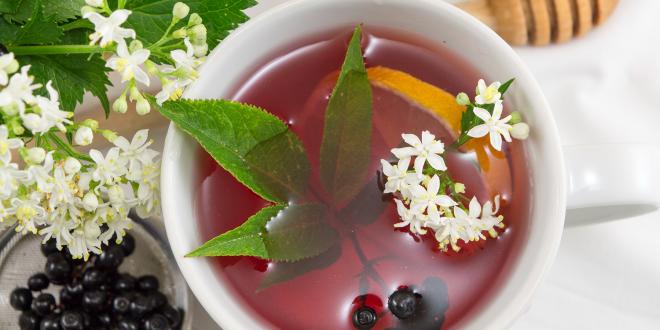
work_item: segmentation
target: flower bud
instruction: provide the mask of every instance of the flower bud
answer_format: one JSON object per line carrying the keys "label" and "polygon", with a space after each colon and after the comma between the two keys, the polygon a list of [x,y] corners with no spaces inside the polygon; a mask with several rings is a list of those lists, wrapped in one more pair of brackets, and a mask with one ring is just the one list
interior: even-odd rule
{"label": "flower bud", "polygon": [[14,134],[15,135],[21,135],[25,133],[25,129],[20,122],[18,117],[14,117],[13,120],[8,121],[8,125],[10,129]]}
{"label": "flower bud", "polygon": [[83,206],[86,210],[90,212],[95,211],[98,207],[99,203],[98,198],[94,193],[90,191],[90,192],[86,193],[83,198],[82,200]]}
{"label": "flower bud", "polygon": [[524,140],[528,138],[529,136],[530,130],[529,126],[525,123],[518,123],[514,125],[513,125],[511,129],[511,136],[516,139],[520,140]]}
{"label": "flower bud", "polygon": [[120,97],[113,102],[113,111],[117,112],[118,113],[126,113],[128,108],[127,102],[125,98],[125,95],[122,94]]}
{"label": "flower bud", "polygon": [[187,26],[189,27],[197,25],[202,24],[203,21],[201,17],[196,13],[194,13],[190,15],[189,20]]}
{"label": "flower bud", "polygon": [[464,105],[465,106],[470,104],[471,102],[469,96],[465,93],[461,92],[463,93],[459,93],[456,98],[456,102],[460,105]]}
{"label": "flower bud", "polygon": [[93,7],[101,7],[103,4],[103,0],[85,0],[85,3],[90,6]]}
{"label": "flower bud", "polygon": [[516,111],[511,113],[511,118],[509,122],[509,124],[514,125],[519,123],[522,122],[522,117],[520,113]]}
{"label": "flower bud", "polygon": [[178,19],[182,19],[188,16],[189,10],[190,10],[189,6],[184,3],[180,2],[178,2],[174,5],[173,10],[173,16]]}
{"label": "flower bud", "polygon": [[181,28],[177,30],[172,33],[172,37],[176,39],[182,39],[186,37],[188,32],[186,28],[184,27]]}
{"label": "flower bud", "polygon": [[25,160],[29,163],[34,164],[41,164],[44,160],[46,156],[46,152],[43,148],[37,147],[33,148],[31,148],[27,150],[26,156]]}
{"label": "flower bud", "polygon": [[198,45],[193,45],[194,56],[198,57],[202,57],[206,55],[208,51],[208,46],[205,42],[204,44]]}
{"label": "flower bud", "polygon": [[145,115],[149,113],[150,111],[150,105],[148,101],[143,97],[142,97],[137,100],[136,108],[136,112],[140,115]]}
{"label": "flower bud", "polygon": [[455,192],[460,194],[465,193],[466,189],[465,185],[462,183],[455,183],[454,190]]}
{"label": "flower bud", "polygon": [[64,165],[64,169],[65,173],[70,174],[75,174],[79,172],[81,168],[81,164],[80,161],[75,158],[71,157],[69,157],[65,160]]}
{"label": "flower bud", "polygon": [[192,27],[187,31],[192,43],[195,44],[205,44],[207,39],[207,31],[206,27],[202,24],[199,24]]}
{"label": "flower bud", "polygon": [[102,130],[102,136],[107,140],[112,143],[116,140],[118,136],[115,132],[108,130]]}
{"label": "flower bud", "polygon": [[17,60],[13,59],[5,68],[5,72],[8,74],[11,74],[17,71],[19,67],[19,62],[18,64]]}
{"label": "flower bud", "polygon": [[19,109],[16,103],[11,103],[3,107],[1,107],[3,113],[7,115],[8,116],[14,116],[18,114],[19,113]]}
{"label": "flower bud", "polygon": [[98,121],[97,121],[93,119],[85,119],[84,121],[80,123],[81,126],[85,126],[90,128],[93,130],[94,130],[98,129],[99,125]]}
{"label": "flower bud", "polygon": [[81,14],[83,17],[87,14],[89,13],[93,13],[97,12],[95,8],[90,6],[83,6],[81,9]]}
{"label": "flower bud", "polygon": [[78,145],[82,146],[86,146],[92,143],[93,139],[93,133],[92,129],[86,126],[82,126],[78,128],[78,129],[75,133],[74,138],[74,142]]}
{"label": "flower bud", "polygon": [[143,49],[143,45],[142,42],[136,39],[136,40],[131,41],[131,42],[129,45],[129,49],[131,53],[136,51],[139,50]]}
{"label": "flower bud", "polygon": [[108,196],[110,202],[114,204],[119,204],[123,203],[125,195],[124,196],[124,192],[122,189],[119,185],[114,185],[110,187],[109,187],[107,192]]}
{"label": "flower bud", "polygon": [[158,76],[160,72],[158,67],[155,64],[155,63],[149,60],[147,60],[146,62],[145,60],[144,66],[147,71],[150,75],[157,76]]}

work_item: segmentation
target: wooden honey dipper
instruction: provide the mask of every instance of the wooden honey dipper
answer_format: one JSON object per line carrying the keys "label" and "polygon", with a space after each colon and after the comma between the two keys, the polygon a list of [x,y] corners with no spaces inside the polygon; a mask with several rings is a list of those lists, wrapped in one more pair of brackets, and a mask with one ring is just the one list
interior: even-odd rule
{"label": "wooden honey dipper", "polygon": [[574,37],[581,36],[606,20],[617,6],[619,0],[469,0],[456,5],[476,17],[496,31],[500,36],[512,45],[546,45],[552,42],[560,43],[565,42]]}

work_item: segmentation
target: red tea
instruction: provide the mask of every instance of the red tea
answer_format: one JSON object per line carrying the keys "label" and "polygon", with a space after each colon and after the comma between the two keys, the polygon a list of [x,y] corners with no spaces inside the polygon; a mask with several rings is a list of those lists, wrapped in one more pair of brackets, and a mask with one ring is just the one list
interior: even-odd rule
{"label": "red tea", "polygon": [[[505,278],[516,257],[515,250],[524,238],[529,214],[529,184],[522,143],[516,142],[506,145],[502,155],[484,151],[488,164],[479,169],[477,155],[471,151],[448,151],[444,156],[453,179],[466,184],[468,197],[476,196],[482,202],[501,194],[506,227],[498,239],[467,245],[458,253],[442,253],[433,237],[417,237],[393,226],[398,220],[395,204],[381,193],[378,183],[379,159],[392,159],[390,149],[399,146],[402,133],[420,134],[424,130],[429,130],[449,146],[454,140],[443,120],[392,91],[373,86],[373,121],[371,163],[372,180],[365,186],[363,195],[334,217],[356,225],[337,228],[342,242],[318,257],[294,264],[270,262],[250,257],[220,257],[212,259],[221,280],[234,290],[240,302],[275,329],[354,329],[352,318],[357,306],[366,305],[377,311],[379,317],[374,329],[447,329],[478,311]],[[349,29],[315,38],[284,50],[256,69],[236,90],[233,99],[259,106],[281,118],[302,139],[312,167],[311,189],[322,191],[318,175],[319,157],[325,109],[339,69],[343,61],[350,33]],[[405,72],[454,94],[472,90],[481,76],[475,69],[447,50],[409,36],[367,27],[364,34],[363,47],[367,67],[383,66]],[[268,204],[238,182],[204,153],[200,152],[202,168],[195,204],[202,238],[208,240],[240,225],[249,217]],[[422,294],[427,314],[423,320],[414,324],[399,320],[387,311],[387,297],[404,285]]]}

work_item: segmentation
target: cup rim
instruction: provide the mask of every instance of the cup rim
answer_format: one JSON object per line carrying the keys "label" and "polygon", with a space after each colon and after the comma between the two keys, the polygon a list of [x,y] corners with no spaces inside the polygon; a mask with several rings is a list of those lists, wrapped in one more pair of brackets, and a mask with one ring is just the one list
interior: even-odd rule
{"label": "cup rim", "polygon": [[[469,320],[462,320],[457,324],[457,328],[478,329],[499,329],[508,327],[528,305],[536,288],[550,267],[558,250],[563,228],[566,205],[566,177],[558,130],[548,104],[538,84],[526,66],[512,48],[494,32],[475,18],[446,2],[430,0],[293,0],[279,5],[251,19],[233,32],[209,55],[201,70],[223,61],[227,62],[223,51],[236,43],[240,43],[246,34],[271,20],[276,20],[290,9],[370,2],[392,6],[422,6],[458,18],[474,32],[487,36],[493,46],[506,53],[512,65],[518,67],[520,76],[525,81],[524,92],[535,100],[534,110],[540,112],[543,134],[547,140],[543,145],[545,152],[553,157],[556,166],[547,169],[556,179],[555,186],[546,188],[557,199],[547,202],[547,211],[543,218],[555,222],[545,224],[544,232],[533,250],[525,245],[526,249],[517,258],[520,263],[527,262],[529,267],[515,265],[508,279],[489,300],[476,316]],[[191,140],[172,123],[168,130],[163,155],[161,185],[163,216],[169,241],[181,271],[196,297],[214,320],[225,329],[254,329],[266,327],[262,320],[257,320],[254,315],[232,300],[231,288],[218,284],[217,276],[209,279],[210,263],[206,260],[185,258],[187,244],[196,239],[181,234],[190,221],[181,221],[177,208],[181,207],[181,195],[176,178],[181,172],[186,170],[181,161],[181,151]],[[184,93],[187,98],[204,97],[201,86],[197,81]],[[531,223],[538,222],[530,216]]]}

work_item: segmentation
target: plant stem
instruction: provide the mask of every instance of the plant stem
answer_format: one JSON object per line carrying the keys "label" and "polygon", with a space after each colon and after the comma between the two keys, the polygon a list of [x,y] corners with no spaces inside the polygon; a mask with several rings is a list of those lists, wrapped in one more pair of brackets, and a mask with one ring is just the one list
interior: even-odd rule
{"label": "plant stem", "polygon": [[13,52],[16,55],[45,55],[68,54],[88,54],[101,53],[105,51],[103,47],[91,45],[43,45],[41,46],[17,46],[9,47],[9,51]]}
{"label": "plant stem", "polygon": [[68,31],[81,28],[92,29],[93,29],[93,24],[91,24],[91,22],[86,19],[81,18],[65,24],[60,27],[65,31]]}
{"label": "plant stem", "polygon": [[119,0],[118,3],[118,9],[123,9],[125,7],[126,1],[127,0]]}

